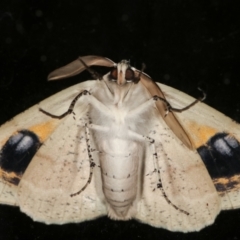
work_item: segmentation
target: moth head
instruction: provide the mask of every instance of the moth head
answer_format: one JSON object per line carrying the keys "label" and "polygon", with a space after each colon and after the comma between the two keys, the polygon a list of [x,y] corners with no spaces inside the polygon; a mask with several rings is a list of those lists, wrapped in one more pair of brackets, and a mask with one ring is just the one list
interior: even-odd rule
{"label": "moth head", "polygon": [[130,65],[130,62],[126,60],[122,60],[120,63],[116,64],[114,68],[111,71],[108,77],[109,81],[115,82],[119,85],[124,85],[128,83],[136,83],[139,81],[139,77],[137,77],[135,76],[135,72]]}

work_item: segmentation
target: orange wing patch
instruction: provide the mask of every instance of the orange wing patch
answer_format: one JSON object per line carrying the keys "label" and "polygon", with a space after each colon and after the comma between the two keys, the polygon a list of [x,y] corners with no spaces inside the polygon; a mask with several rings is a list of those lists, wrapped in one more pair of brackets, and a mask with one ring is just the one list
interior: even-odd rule
{"label": "orange wing patch", "polygon": [[56,128],[60,120],[56,119],[51,119],[50,121],[40,124],[35,125],[29,128],[29,130],[35,133],[39,138],[41,142],[44,142],[52,133]]}
{"label": "orange wing patch", "polygon": [[215,135],[218,131],[217,129],[210,127],[206,125],[200,125],[199,123],[192,121],[192,123],[191,121],[186,129],[190,137],[194,144],[195,148],[197,148],[205,144],[209,139],[210,138]]}

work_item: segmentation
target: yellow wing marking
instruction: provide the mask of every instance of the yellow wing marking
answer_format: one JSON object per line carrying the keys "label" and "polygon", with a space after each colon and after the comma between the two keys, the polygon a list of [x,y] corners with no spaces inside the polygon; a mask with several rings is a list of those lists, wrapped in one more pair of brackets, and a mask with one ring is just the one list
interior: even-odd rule
{"label": "yellow wing marking", "polygon": [[6,181],[6,183],[10,183],[16,185],[18,184],[21,179],[22,174],[19,175],[14,172],[9,172],[3,171],[1,168],[0,171],[0,179],[2,179]]}
{"label": "yellow wing marking", "polygon": [[[34,125],[28,128],[24,128],[27,130],[34,132],[38,137],[40,141],[40,142],[44,142],[53,132],[59,124],[59,121],[62,121],[57,119],[52,119],[52,120],[39,124]],[[18,128],[15,132],[11,133],[11,135],[1,141],[0,145],[3,146],[4,146],[11,136],[18,134],[18,131],[23,130],[25,129],[23,128],[19,129]]]}
{"label": "yellow wing marking", "polygon": [[214,179],[213,180],[214,184],[217,185],[224,186],[225,188],[222,187],[222,192],[221,189],[218,189],[220,196],[227,194],[229,190],[230,191],[232,192],[234,191],[238,191],[238,190],[240,187],[240,176],[236,174],[237,175],[235,175],[231,177],[225,177]]}
{"label": "yellow wing marking", "polygon": [[195,148],[197,148],[203,145],[205,145],[208,140],[218,132],[218,130],[214,128],[210,127],[206,125],[201,125],[198,123],[194,121],[191,121],[186,129],[187,130],[189,135],[193,141],[194,143]]}
{"label": "yellow wing marking", "polygon": [[28,129],[33,132],[39,137],[40,141],[40,142],[44,142],[53,132],[56,128],[60,120],[54,119],[53,119],[49,121],[41,124],[34,125]]}

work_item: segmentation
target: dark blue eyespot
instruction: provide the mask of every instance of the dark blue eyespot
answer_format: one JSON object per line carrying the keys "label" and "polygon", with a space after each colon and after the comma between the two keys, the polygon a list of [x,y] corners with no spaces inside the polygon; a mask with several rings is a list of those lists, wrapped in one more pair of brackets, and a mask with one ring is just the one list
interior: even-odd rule
{"label": "dark blue eyespot", "polygon": [[210,138],[206,143],[206,144],[198,148],[197,150],[201,157],[214,183],[217,190],[221,192],[230,189],[234,188],[238,183],[234,179],[239,176],[240,178],[240,144],[237,139],[230,135],[226,133],[218,133]]}
{"label": "dark blue eyespot", "polygon": [[13,172],[17,175],[22,175],[26,169],[31,160],[41,145],[40,141],[37,135],[34,133],[28,130],[22,130],[17,133],[11,136],[7,141],[0,151],[0,166],[2,170],[2,171],[9,172]]}

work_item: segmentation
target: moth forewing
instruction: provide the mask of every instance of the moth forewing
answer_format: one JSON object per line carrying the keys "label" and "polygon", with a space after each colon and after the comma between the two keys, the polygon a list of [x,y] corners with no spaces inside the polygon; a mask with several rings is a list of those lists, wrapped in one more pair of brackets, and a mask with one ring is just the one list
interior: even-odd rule
{"label": "moth forewing", "polygon": [[0,201],[3,205],[4,204],[15,206],[18,206],[18,202],[16,201],[16,197],[15,195],[17,191],[17,186],[11,184],[7,184],[3,173],[1,173],[0,178],[1,176],[0,183],[0,195],[1,193]]}
{"label": "moth forewing", "polygon": [[[38,117],[39,112],[38,107],[40,106],[36,105],[15,117],[10,121],[1,126],[0,143],[1,147],[0,156],[1,169],[0,170],[0,202],[11,205],[16,205],[20,204],[16,200],[16,193],[18,189],[17,185],[21,179],[24,172],[22,168],[23,165],[27,165],[31,160],[30,156],[30,152],[28,150],[28,146],[34,146],[37,150],[46,139],[56,128],[60,122],[49,118],[45,116]],[[31,136],[24,135],[25,131],[33,133],[31,134],[35,136],[35,139],[29,137]],[[58,97],[56,95],[56,99],[51,98],[53,101],[52,107],[54,108],[54,100],[59,101]],[[44,104],[48,103],[48,101],[43,101]]]}
{"label": "moth forewing", "polygon": [[[1,169],[0,180],[0,202],[11,205],[16,205],[20,204],[16,200],[17,185],[21,179],[24,172],[23,170],[19,170],[19,166],[27,164],[23,161],[31,161],[31,158],[26,159],[22,156],[28,156],[29,152],[28,145],[26,145],[27,136],[21,135],[21,131],[27,131],[35,135],[38,140],[30,139],[33,143],[37,145],[36,148],[39,148],[51,135],[57,128],[61,124],[62,120],[49,118],[50,117],[44,114],[39,114],[39,107],[45,108],[52,112],[58,113],[68,108],[71,101],[77,93],[82,89],[90,89],[95,85],[95,81],[88,81],[71,87],[60,92],[48,98],[18,115],[11,120],[2,125],[0,131],[0,143],[1,147],[0,158]],[[21,148],[17,151],[17,144],[23,144]],[[15,153],[15,159],[9,159],[8,156],[13,157]],[[10,166],[5,167],[6,163]],[[15,141],[16,145],[13,145]]]}
{"label": "moth forewing", "polygon": [[[151,148],[147,148],[146,156],[144,162],[146,168],[144,174],[143,190],[142,197],[138,203],[138,209],[136,219],[140,220],[156,227],[163,227],[173,231],[181,231],[186,232],[199,230],[205,226],[211,224],[220,210],[220,205],[219,198],[212,182],[198,154],[194,151],[189,149],[184,145],[180,141],[170,130],[164,121],[155,116],[149,128],[150,132],[149,136],[155,140],[155,146],[157,157],[157,173],[151,174],[151,165],[150,160],[153,156]],[[162,191],[156,187],[160,178],[162,186],[166,195],[165,197]],[[169,199],[172,204],[176,205],[178,209],[173,208],[168,201]],[[187,214],[181,210],[187,211]]]}
{"label": "moth forewing", "polygon": [[[208,167],[209,172],[222,200],[222,209],[234,209],[240,207],[240,188],[239,184],[240,162],[239,155],[240,147],[239,143],[240,139],[240,125],[228,117],[203,103],[199,103],[188,110],[179,114],[179,118],[186,128],[188,134],[191,134],[192,139],[197,149],[200,149],[204,146],[210,150],[217,147],[218,156],[214,155],[213,152],[209,153],[213,156],[214,167]],[[171,104],[180,108],[184,106],[193,100],[191,96],[165,85],[159,84],[160,86],[166,94]],[[215,145],[210,146],[207,144],[210,139],[220,134],[226,137],[216,139]],[[209,165],[208,160],[204,158],[203,159],[207,167]],[[214,169],[218,171],[218,175],[212,173]],[[218,142],[223,144],[219,146],[217,144]],[[222,160],[219,157],[221,156]]]}
{"label": "moth forewing", "polygon": [[[79,222],[98,217],[106,214],[106,208],[102,200],[101,192],[97,191],[102,188],[101,183],[100,175],[94,174],[91,182],[82,194],[72,197],[70,195],[81,189],[88,180],[90,170],[88,148],[88,143],[84,128],[82,124],[82,120],[86,117],[88,106],[82,101],[76,104],[75,112],[61,120],[61,125],[52,133],[51,137],[46,140],[44,145],[38,151],[29,165],[19,185],[18,196],[18,201],[22,211],[31,216],[34,220],[44,222],[48,224],[54,223],[61,224],[71,222]],[[57,111],[65,112],[67,108],[64,107]],[[87,89],[89,84],[84,83]],[[93,82],[88,82],[91,87]],[[81,83],[74,88],[81,86]]]}

